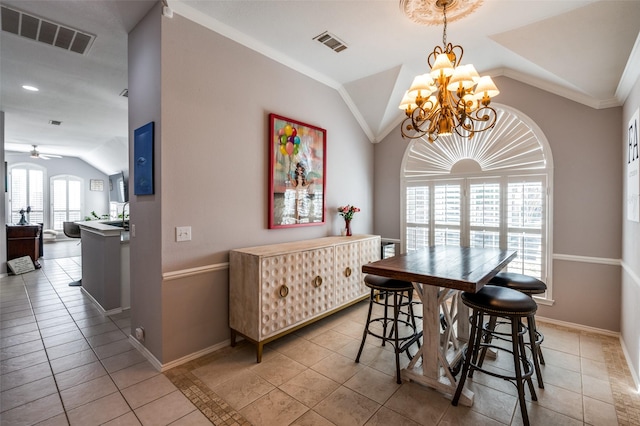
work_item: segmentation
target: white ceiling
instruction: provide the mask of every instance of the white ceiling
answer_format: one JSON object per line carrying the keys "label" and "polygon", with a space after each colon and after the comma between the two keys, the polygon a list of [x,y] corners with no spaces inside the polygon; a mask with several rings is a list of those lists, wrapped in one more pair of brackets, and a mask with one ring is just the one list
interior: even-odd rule
{"label": "white ceiling", "polygon": [[[402,14],[398,0],[220,1],[167,0],[170,9],[291,67],[338,90],[371,140],[379,141],[401,121],[402,113],[396,106],[415,75],[427,72],[426,57],[433,47],[442,43],[442,25],[430,26],[416,24]],[[128,32],[155,3],[151,0],[108,1],[104,0],[3,0],[3,4],[97,35],[94,44],[87,55],[72,53],[2,32],[0,41],[1,107],[5,112],[5,149],[28,152],[35,143],[41,152],[81,157],[107,174],[126,167],[127,125],[127,100],[118,94],[127,86],[126,56]],[[621,105],[640,73],[640,0],[605,1],[585,0],[486,0],[473,14],[448,24],[447,41],[464,47],[464,63],[473,63],[481,74],[505,75],[595,108],[603,108]],[[344,52],[336,53],[312,38],[327,30],[349,46]],[[41,88],[37,94],[21,90],[21,84],[31,84]],[[50,119],[64,121],[57,129],[47,124]]]}

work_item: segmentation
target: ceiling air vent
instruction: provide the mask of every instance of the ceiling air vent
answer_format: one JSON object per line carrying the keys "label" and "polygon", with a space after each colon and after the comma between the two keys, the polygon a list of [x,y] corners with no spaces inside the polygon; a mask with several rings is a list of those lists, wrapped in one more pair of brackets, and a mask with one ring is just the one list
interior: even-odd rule
{"label": "ceiling air vent", "polygon": [[91,46],[95,39],[95,36],[79,30],[67,27],[21,11],[2,6],[1,11],[2,15],[1,20],[2,30],[23,37],[84,55],[87,54]]}
{"label": "ceiling air vent", "polygon": [[49,120],[49,123],[50,125],[59,126],[63,123],[62,122],[57,120]]}
{"label": "ceiling air vent", "polygon": [[321,34],[313,38],[314,39],[330,48],[336,52],[340,52],[346,50],[347,48],[346,44],[333,35],[326,31]]}

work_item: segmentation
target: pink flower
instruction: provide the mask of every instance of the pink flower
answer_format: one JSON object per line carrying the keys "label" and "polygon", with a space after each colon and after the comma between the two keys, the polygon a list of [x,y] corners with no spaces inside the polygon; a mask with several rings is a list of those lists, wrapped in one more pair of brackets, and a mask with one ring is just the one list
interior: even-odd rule
{"label": "pink flower", "polygon": [[346,219],[344,220],[351,220],[353,217],[355,213],[360,212],[360,208],[350,205],[346,205],[344,206],[338,207],[338,213]]}

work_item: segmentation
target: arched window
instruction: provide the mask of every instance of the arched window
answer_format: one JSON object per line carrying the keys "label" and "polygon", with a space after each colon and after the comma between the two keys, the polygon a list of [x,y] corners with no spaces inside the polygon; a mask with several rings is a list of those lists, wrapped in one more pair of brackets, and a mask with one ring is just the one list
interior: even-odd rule
{"label": "arched window", "polygon": [[551,222],[553,170],[551,151],[544,134],[532,120],[517,110],[501,105],[495,105],[499,117],[493,130],[475,134],[471,140],[454,135],[440,138],[433,144],[419,138],[410,143],[404,156],[401,176],[403,196],[402,248],[407,251],[438,245],[458,245],[476,247],[495,247],[517,250],[519,255],[508,266],[508,270],[537,277],[546,282],[549,290],[544,298],[551,299],[551,259],[552,253]]}
{"label": "arched window", "polygon": [[21,217],[20,210],[29,208],[30,206],[31,210],[26,219],[31,223],[44,223],[44,201],[45,195],[44,191],[45,171],[43,167],[28,163],[19,163],[9,167],[10,188],[9,211],[11,223],[18,223]]}
{"label": "arched window", "polygon": [[54,230],[63,230],[63,222],[68,221],[78,221],[82,220],[81,214],[82,208],[83,180],[77,176],[67,175],[59,175],[51,178],[51,211],[53,227]]}

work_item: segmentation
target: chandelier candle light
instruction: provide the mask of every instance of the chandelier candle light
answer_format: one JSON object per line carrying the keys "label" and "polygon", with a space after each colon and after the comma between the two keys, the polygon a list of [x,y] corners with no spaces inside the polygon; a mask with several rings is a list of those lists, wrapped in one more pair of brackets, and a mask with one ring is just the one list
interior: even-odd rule
{"label": "chandelier candle light", "polygon": [[480,77],[472,64],[461,65],[463,50],[461,46],[447,43],[447,23],[446,10],[455,0],[436,0],[436,6],[442,8],[444,17],[443,46],[436,46],[429,55],[427,61],[431,69],[430,73],[416,76],[411,86],[404,96],[399,108],[405,111],[407,117],[401,125],[401,133],[403,137],[414,139],[427,136],[429,141],[433,142],[440,136],[450,135],[454,132],[465,138],[472,138],[475,133],[485,131],[494,127],[497,116],[496,111],[489,105],[492,98],[500,93],[489,75]]}
{"label": "chandelier candle light", "polygon": [[355,213],[360,212],[360,209],[351,205],[347,205],[342,207],[338,207],[338,213],[344,218],[345,222],[345,236],[352,236],[351,228],[350,223]]}

